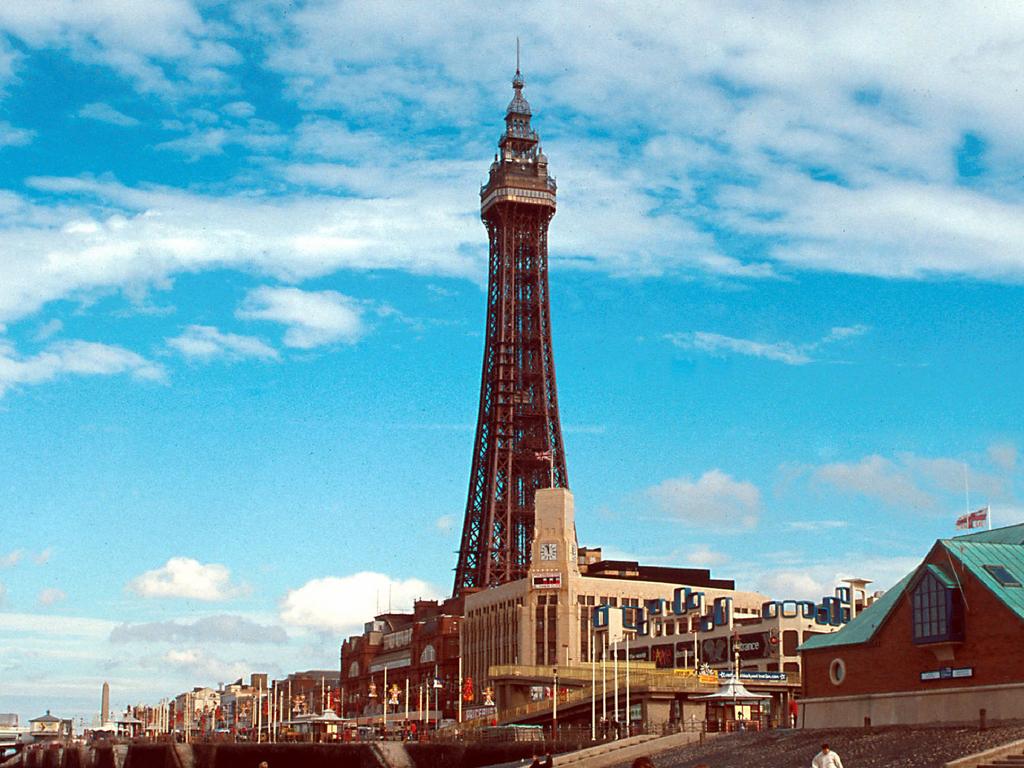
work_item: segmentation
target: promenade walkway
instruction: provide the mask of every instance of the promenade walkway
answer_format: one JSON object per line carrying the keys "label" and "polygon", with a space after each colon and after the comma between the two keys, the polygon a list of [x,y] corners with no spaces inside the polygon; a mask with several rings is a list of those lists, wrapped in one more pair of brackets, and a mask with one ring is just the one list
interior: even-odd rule
{"label": "promenade walkway", "polygon": [[[827,741],[842,758],[845,768],[944,768],[947,762],[1010,742],[1024,738],[1024,722],[992,724],[985,732],[975,726],[885,727],[870,729],[798,730],[778,730],[761,733],[744,733],[724,735],[701,744],[694,744],[651,752],[655,768],[693,768],[703,763],[710,768],[808,768],[822,741]],[[615,764],[615,768],[628,768],[630,761]],[[650,747],[657,748],[657,742],[651,742]]]}

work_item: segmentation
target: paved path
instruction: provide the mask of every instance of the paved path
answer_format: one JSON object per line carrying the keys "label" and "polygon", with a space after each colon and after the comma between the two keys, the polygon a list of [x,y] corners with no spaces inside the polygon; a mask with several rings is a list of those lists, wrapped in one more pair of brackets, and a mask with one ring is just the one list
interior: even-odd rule
{"label": "paved path", "polygon": [[[733,734],[719,737],[704,744],[679,747],[651,756],[656,768],[693,768],[703,763],[710,768],[808,768],[822,741],[827,741],[842,758],[845,768],[942,768],[948,761],[1024,737],[1024,722],[997,724],[982,733],[975,727],[892,727],[871,729],[801,730],[779,730],[762,733]],[[615,768],[629,768],[630,761],[615,762]]]}

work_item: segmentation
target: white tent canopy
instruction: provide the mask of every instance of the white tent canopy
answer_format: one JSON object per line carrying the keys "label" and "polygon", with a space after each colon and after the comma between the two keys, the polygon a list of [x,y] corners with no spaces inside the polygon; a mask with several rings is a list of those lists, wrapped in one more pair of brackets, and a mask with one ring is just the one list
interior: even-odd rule
{"label": "white tent canopy", "polygon": [[730,679],[719,685],[719,690],[712,694],[694,697],[695,700],[726,702],[749,702],[770,699],[769,695],[752,693],[741,684],[738,680]]}

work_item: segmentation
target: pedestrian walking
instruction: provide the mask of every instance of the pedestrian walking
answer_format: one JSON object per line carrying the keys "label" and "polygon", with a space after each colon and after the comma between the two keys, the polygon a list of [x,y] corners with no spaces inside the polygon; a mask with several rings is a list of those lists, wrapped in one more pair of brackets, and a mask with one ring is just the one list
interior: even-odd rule
{"label": "pedestrian walking", "polygon": [[821,744],[821,750],[814,758],[810,768],[843,768],[842,762],[838,754],[832,751],[827,743]]}

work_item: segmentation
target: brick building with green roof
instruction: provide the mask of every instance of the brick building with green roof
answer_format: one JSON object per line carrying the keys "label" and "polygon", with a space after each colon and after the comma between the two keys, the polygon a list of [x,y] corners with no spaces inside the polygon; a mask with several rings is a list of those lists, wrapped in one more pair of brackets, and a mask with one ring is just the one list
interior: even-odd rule
{"label": "brick building with green roof", "polygon": [[922,563],[840,631],[811,638],[800,647],[804,674],[801,722],[804,727],[861,726],[869,719],[872,725],[948,722],[976,722],[983,713],[987,721],[1024,718],[1024,524],[1020,525],[937,540]]}

